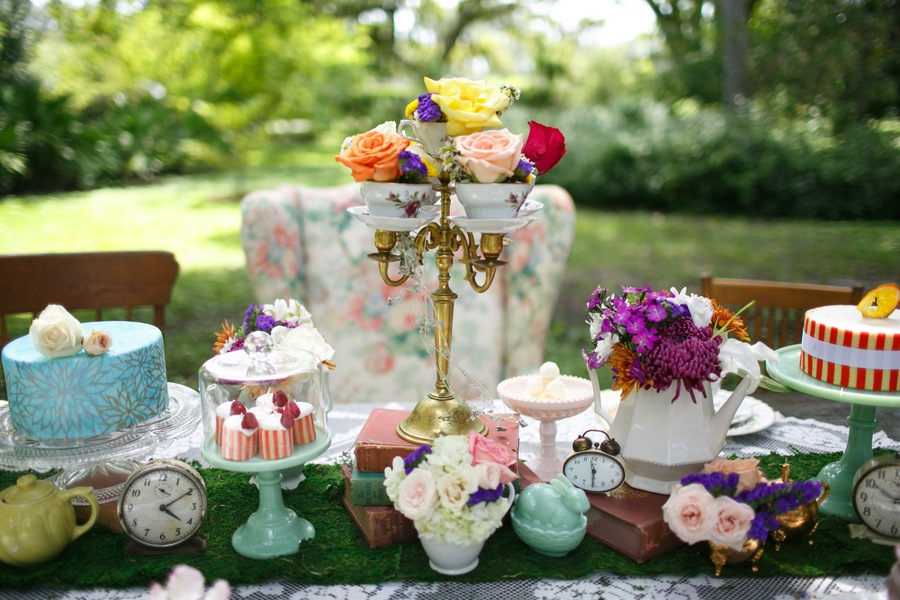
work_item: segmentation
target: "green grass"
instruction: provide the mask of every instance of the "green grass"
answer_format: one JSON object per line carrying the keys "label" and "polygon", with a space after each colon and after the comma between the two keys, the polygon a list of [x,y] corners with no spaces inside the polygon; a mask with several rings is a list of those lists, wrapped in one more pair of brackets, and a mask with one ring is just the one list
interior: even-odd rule
{"label": "green grass", "polygon": [[[247,191],[289,183],[325,186],[350,182],[349,175],[324,151],[297,151],[288,156],[259,155],[261,166],[249,168],[239,174],[171,177],[152,185],[35,197],[11,197],[0,200],[0,253],[157,249],[171,250],[182,267],[168,312],[166,344],[169,380],[195,387],[197,370],[210,355],[214,335],[224,318],[237,319],[253,299],[239,242],[239,200]],[[858,282],[869,288],[884,282],[900,282],[900,223],[845,223],[802,221],[766,221],[724,216],[679,216],[626,212],[611,213],[580,209],[578,215],[575,245],[554,317],[545,357],[558,363],[563,372],[580,375],[585,371],[579,355],[587,336],[583,307],[590,292],[599,284],[614,289],[626,284],[667,288],[673,286],[699,291],[699,275],[706,270],[715,275],[835,284]],[[26,334],[30,316],[14,319],[10,334],[15,337]]]}

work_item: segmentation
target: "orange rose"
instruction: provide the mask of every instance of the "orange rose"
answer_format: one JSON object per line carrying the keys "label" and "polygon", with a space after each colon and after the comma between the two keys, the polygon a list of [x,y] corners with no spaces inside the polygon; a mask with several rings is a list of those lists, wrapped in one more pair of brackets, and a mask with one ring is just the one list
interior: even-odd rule
{"label": "orange rose", "polygon": [[396,180],[400,175],[398,161],[399,153],[409,146],[410,141],[397,134],[391,133],[384,133],[377,130],[371,130],[354,136],[346,150],[336,157],[336,160],[351,169],[354,180],[358,182],[369,180],[387,182]]}
{"label": "orange rose", "polygon": [[720,472],[726,475],[733,473],[739,474],[738,492],[748,489],[753,489],[760,483],[766,481],[765,475],[758,467],[759,463],[759,459],[754,458],[740,459],[727,459],[720,457],[716,457],[713,461],[704,465],[705,473]]}

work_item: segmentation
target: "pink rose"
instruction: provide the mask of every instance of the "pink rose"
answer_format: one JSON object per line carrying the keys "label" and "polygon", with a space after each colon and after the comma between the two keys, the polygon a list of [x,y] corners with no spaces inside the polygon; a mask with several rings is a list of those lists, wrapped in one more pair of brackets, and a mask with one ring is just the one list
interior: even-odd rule
{"label": "pink rose", "polygon": [[478,486],[484,489],[496,489],[499,485],[513,482],[518,477],[516,473],[506,466],[491,462],[477,464],[476,469],[479,476]]}
{"label": "pink rose", "polygon": [[422,469],[414,469],[400,484],[398,489],[397,508],[408,518],[414,520],[427,517],[437,505],[439,500],[435,482],[430,473]]}
{"label": "pink rose", "polygon": [[529,121],[530,132],[524,146],[522,152],[535,166],[539,175],[547,174],[561,159],[566,153],[566,149],[564,136],[558,129],[540,124],[534,121]]}
{"label": "pink rose", "polygon": [[468,451],[473,457],[472,465],[478,465],[484,463],[494,463],[508,467],[514,464],[516,457],[508,448],[494,441],[475,431],[470,431],[468,437]]}
{"label": "pink rose", "polygon": [[99,330],[92,330],[82,338],[82,343],[84,351],[89,355],[94,356],[102,354],[107,352],[112,344],[111,337],[108,332]]}
{"label": "pink rose", "polygon": [[716,523],[718,513],[713,496],[700,484],[695,483],[678,488],[670,497],[662,507],[664,520],[679,538],[689,544],[708,540]]}
{"label": "pink rose", "polygon": [[703,466],[706,473],[719,472],[727,475],[733,473],[739,474],[739,480],[737,490],[739,492],[748,489],[755,488],[761,481],[765,481],[764,473],[758,468],[759,460],[755,458],[737,459],[726,459],[721,457],[717,457],[712,461]]}
{"label": "pink rose", "polygon": [[523,136],[511,133],[507,129],[478,132],[454,138],[455,147],[458,153],[457,160],[465,172],[473,176],[478,183],[498,183],[512,176],[521,158],[523,143]]}
{"label": "pink rose", "polygon": [[741,551],[752,521],[755,517],[755,511],[749,506],[725,496],[715,498],[715,507],[717,511],[717,517],[709,540],[716,545],[725,546],[737,551]]}

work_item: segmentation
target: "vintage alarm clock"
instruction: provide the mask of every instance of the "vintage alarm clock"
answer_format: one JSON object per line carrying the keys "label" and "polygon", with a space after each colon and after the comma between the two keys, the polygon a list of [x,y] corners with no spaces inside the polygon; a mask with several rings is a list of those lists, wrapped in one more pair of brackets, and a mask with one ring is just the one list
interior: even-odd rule
{"label": "vintage alarm clock", "polygon": [[[623,464],[615,457],[621,450],[619,444],[604,431],[596,429],[590,429],[574,440],[572,445],[573,451],[565,460],[563,464],[563,474],[577,487],[589,493],[603,493],[611,491],[621,485],[625,478],[625,470]],[[591,432],[597,432],[605,435],[607,439],[597,445],[586,435]]]}
{"label": "vintage alarm clock", "polygon": [[161,549],[177,546],[189,540],[195,535],[205,519],[207,508],[207,495],[204,481],[198,472],[185,462],[172,459],[157,459],[149,462],[137,468],[124,483],[118,505],[118,519],[125,533],[133,540],[144,546]]}
{"label": "vintage alarm clock", "polygon": [[852,498],[854,508],[863,524],[876,533],[881,535],[900,540],[900,452],[878,456],[861,465],[855,474]]}

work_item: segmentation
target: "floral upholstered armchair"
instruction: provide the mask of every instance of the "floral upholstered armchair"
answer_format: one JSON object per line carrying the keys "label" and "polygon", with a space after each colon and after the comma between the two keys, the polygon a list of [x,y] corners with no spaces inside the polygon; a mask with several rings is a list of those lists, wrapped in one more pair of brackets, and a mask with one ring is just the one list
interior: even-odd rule
{"label": "floral upholstered armchair", "polygon": [[[334,347],[337,369],[330,373],[330,388],[335,402],[416,402],[434,389],[436,375],[433,330],[418,327],[427,314],[428,294],[435,289],[437,272],[432,251],[424,258],[424,289],[418,289],[411,279],[398,289],[382,283],[377,263],[366,257],[374,251],[374,231],[348,213],[346,208],[363,204],[356,184],[328,188],[289,186],[249,193],[241,203],[241,241],[247,259],[248,273],[257,301],[265,304],[279,298],[295,298],[309,309],[319,330]],[[545,339],[574,238],[575,211],[571,196],[558,185],[536,185],[528,199],[544,203],[537,220],[512,235],[500,258],[510,263],[499,270],[491,288],[480,295],[471,290],[457,259],[452,269],[450,287],[459,295],[454,308],[450,385],[463,398],[496,397],[496,385],[503,378],[536,371],[542,362]],[[455,201],[450,214],[462,214]]]}

